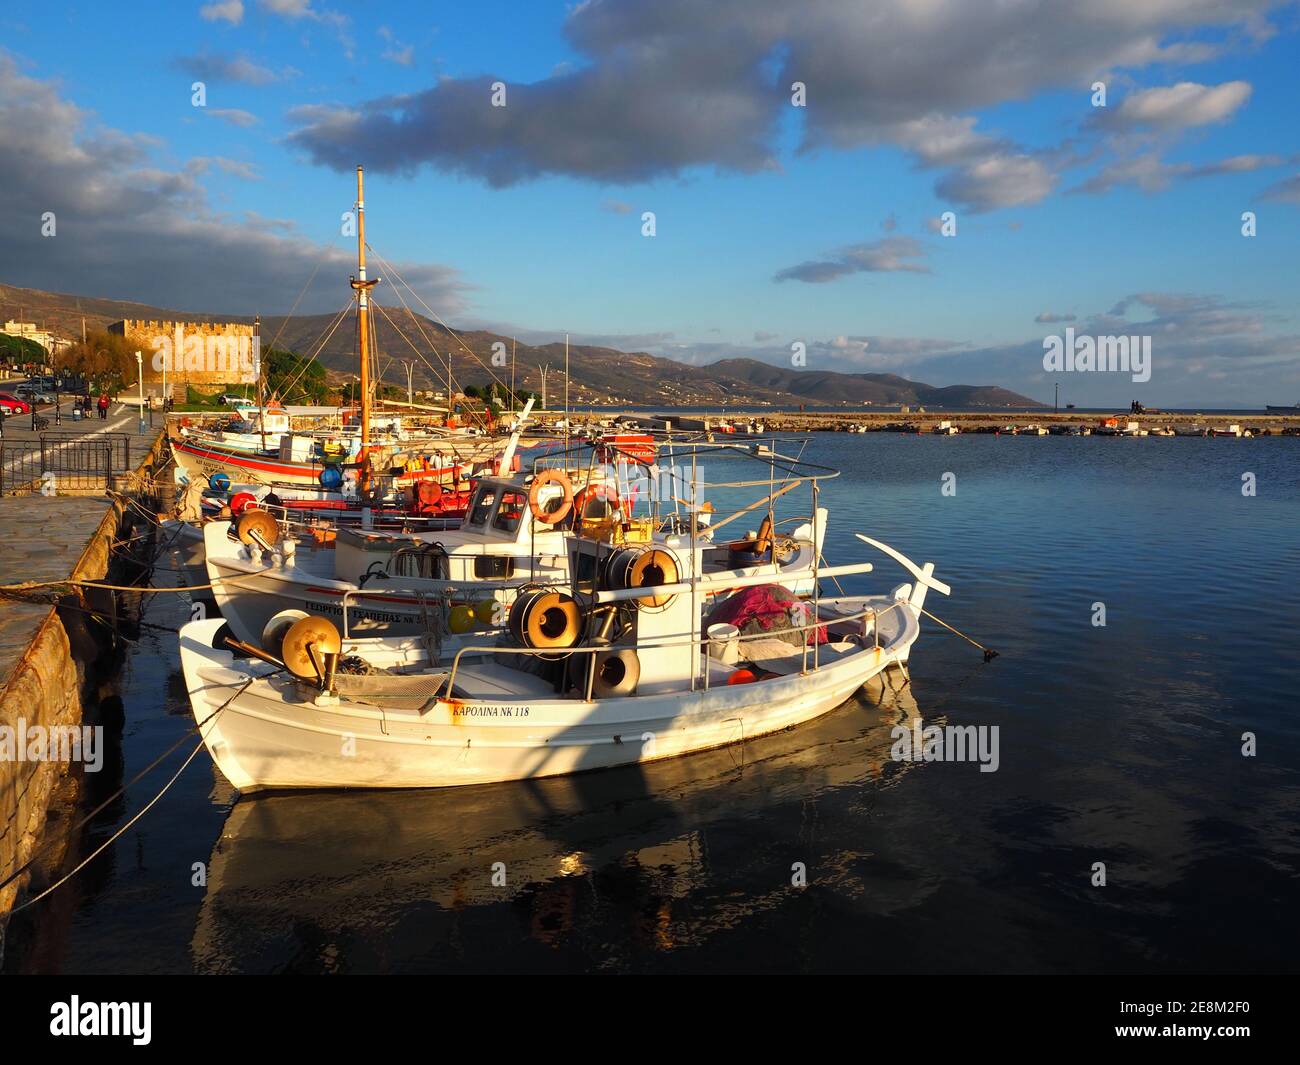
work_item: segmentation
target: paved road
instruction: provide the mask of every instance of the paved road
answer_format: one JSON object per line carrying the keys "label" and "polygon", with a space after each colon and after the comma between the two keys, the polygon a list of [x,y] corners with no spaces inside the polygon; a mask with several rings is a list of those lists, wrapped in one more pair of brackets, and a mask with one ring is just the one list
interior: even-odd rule
{"label": "paved road", "polygon": [[[5,546],[0,555],[0,584],[15,584],[27,581],[59,580],[68,576],[104,515],[108,499],[28,496],[0,498],[0,536]],[[37,628],[49,612],[50,605],[0,598],[0,687],[4,684],[18,658],[30,643]]]}
{"label": "paved road", "polygon": [[129,450],[115,445],[113,449],[114,473],[125,473],[143,456],[164,423],[162,411],[154,411],[152,428],[146,412],[144,433],[139,432],[139,409],[113,404],[107,420],[100,420],[94,411],[89,419],[76,420],[72,415],[73,399],[60,402],[58,420],[52,404],[42,405],[37,413],[48,420],[47,429],[32,431],[32,415],[16,415],[4,419],[0,431],[0,439],[3,443],[3,468],[5,487],[38,477],[42,471],[34,468],[40,463],[35,454],[42,446],[41,437],[47,436],[44,449],[47,456],[73,447],[83,441],[92,441],[110,434],[126,434],[130,439]]}

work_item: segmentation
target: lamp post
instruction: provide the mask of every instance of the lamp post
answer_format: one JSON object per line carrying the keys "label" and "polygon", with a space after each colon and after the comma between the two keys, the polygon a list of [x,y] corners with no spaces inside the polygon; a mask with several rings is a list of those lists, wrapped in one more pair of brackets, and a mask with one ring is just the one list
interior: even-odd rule
{"label": "lamp post", "polygon": [[138,429],[141,434],[144,434],[146,430],[145,422],[144,401],[143,376],[143,360],[141,351],[136,351],[136,357],[138,369],[139,391],[139,400],[140,400]]}

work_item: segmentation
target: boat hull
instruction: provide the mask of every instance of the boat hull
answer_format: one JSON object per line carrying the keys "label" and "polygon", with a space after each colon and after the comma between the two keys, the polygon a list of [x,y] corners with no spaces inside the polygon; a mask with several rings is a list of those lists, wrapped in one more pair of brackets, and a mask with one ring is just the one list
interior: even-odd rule
{"label": "boat hull", "polygon": [[906,611],[907,623],[890,645],[849,654],[814,671],[745,684],[592,701],[504,694],[500,700],[435,700],[425,712],[387,710],[367,704],[316,705],[310,689],[260,664],[235,663],[231,654],[210,646],[220,622],[194,622],[181,630],[181,657],[193,710],[209,751],[226,778],[240,791],[304,788],[433,788],[555,776],[658,760],[732,744],[801,724],[837,708],[864,683],[904,657],[918,633],[915,617]]}
{"label": "boat hull", "polygon": [[321,473],[326,467],[320,464],[289,463],[265,457],[246,455],[203,446],[196,443],[173,441],[172,448],[177,464],[191,480],[224,474],[234,483],[268,485],[319,486]]}

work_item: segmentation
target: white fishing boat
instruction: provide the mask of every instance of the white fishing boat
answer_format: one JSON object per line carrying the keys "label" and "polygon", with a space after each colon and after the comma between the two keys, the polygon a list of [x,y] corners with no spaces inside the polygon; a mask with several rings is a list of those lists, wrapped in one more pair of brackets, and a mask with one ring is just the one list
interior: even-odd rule
{"label": "white fishing boat", "polygon": [[[316,560],[332,555],[333,577],[322,577],[269,513],[251,508],[238,520],[235,543],[225,522],[204,525],[205,567],[224,617],[195,620],[180,631],[180,656],[194,715],[209,753],[237,789],[440,787],[552,776],[661,759],[742,741],[800,724],[832,710],[883,669],[909,661],[928,589],[950,594],[930,563],[920,566],[878,540],[857,536],[901,564],[914,579],[882,595],[821,597],[821,580],[869,573],[870,562],[829,567],[821,555],[827,512],[819,502],[819,482],[838,472],[773,453],[759,458],[748,445],[695,446],[636,490],[590,476],[576,482],[570,451],[519,475],[487,475],[476,488],[464,526],[434,542],[376,529],[336,530]],[[361,353],[361,463],[368,461],[368,308],[364,224],[359,213],[356,293]],[[415,632],[365,636],[365,609],[377,626],[405,624],[398,608],[408,608]],[[714,463],[726,457],[763,467],[735,480],[718,479]],[[762,522],[733,541],[718,536],[727,524],[763,510]],[[713,504],[737,505],[732,493],[767,493],[715,521]],[[809,502],[792,515],[777,515],[800,485],[809,488]],[[319,607],[336,603],[342,633]],[[650,516],[634,517],[637,497],[650,502]]]}
{"label": "white fishing boat", "polygon": [[[442,600],[459,609],[447,621],[454,635],[473,624],[468,614],[491,616],[490,599],[508,608],[523,588],[570,581],[572,540],[590,538],[617,545],[657,545],[681,553],[681,575],[729,570],[748,577],[770,560],[796,594],[811,593],[811,578],[805,575],[823,544],[828,512],[777,519],[775,513],[735,540],[718,535],[728,523],[776,500],[823,469],[768,452],[762,456],[738,444],[688,450],[693,459],[719,463],[738,460],[765,473],[756,483],[768,483],[775,467],[784,483],[763,499],[709,525],[697,525],[695,546],[683,553],[680,532],[685,514],[671,486],[665,510],[646,494],[638,517],[624,461],[567,472],[556,468],[478,480],[463,523],[455,531],[417,532],[394,528],[337,527],[330,540],[332,550],[320,551],[310,537],[284,538],[285,526],[260,524],[265,516],[211,523],[204,527],[206,576],[194,584],[212,584],[214,600],[239,640],[256,642],[270,618],[289,608],[339,620],[345,635],[409,635],[428,631],[432,606]],[[700,518],[709,517],[701,501]]]}
{"label": "white fishing boat", "polygon": [[[812,600],[804,623],[740,634],[731,626],[712,625],[703,637],[700,626],[746,593],[790,576],[774,567],[748,576],[726,570],[673,581],[671,556],[655,546],[614,548],[595,540],[577,542],[575,572],[587,560],[598,575],[590,582],[573,581],[569,592],[540,589],[517,599],[502,630],[461,646],[447,659],[427,638],[345,639],[321,618],[276,619],[259,648],[232,639],[221,619],[191,622],[179,634],[182,664],[195,718],[214,762],[237,789],[443,787],[559,775],[667,758],[730,744],[800,724],[828,712],[888,666],[908,662],[928,589],[949,593],[929,562],[920,567],[889,547],[858,535],[902,564],[915,579],[884,595]],[[867,573],[870,563],[821,568],[813,561],[813,579]],[[703,614],[709,592],[728,594]]]}

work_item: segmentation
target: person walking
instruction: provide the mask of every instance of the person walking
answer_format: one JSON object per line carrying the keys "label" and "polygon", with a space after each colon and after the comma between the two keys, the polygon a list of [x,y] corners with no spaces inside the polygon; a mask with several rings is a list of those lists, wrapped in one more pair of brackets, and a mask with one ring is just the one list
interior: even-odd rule
{"label": "person walking", "polygon": [[98,409],[100,420],[106,420],[110,403],[107,393],[101,393],[98,402]]}

